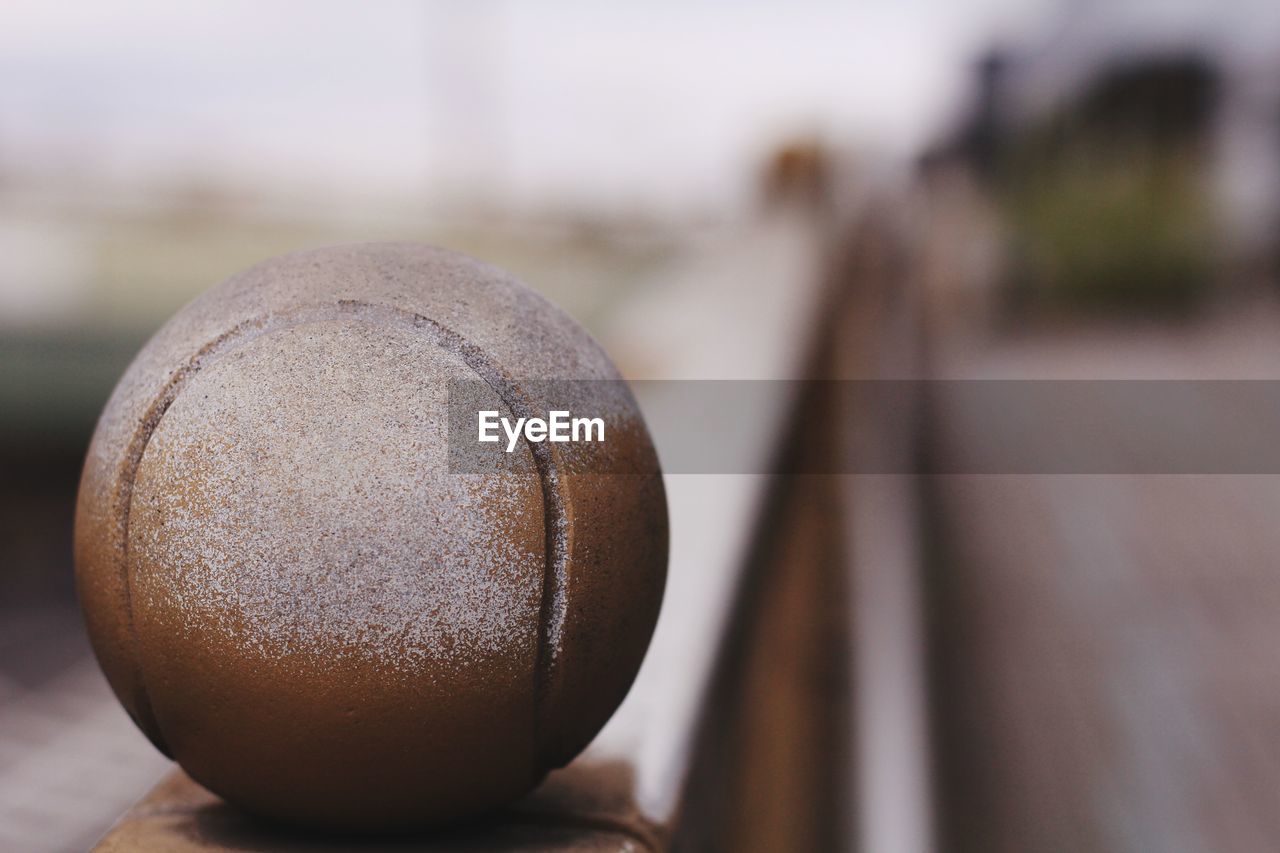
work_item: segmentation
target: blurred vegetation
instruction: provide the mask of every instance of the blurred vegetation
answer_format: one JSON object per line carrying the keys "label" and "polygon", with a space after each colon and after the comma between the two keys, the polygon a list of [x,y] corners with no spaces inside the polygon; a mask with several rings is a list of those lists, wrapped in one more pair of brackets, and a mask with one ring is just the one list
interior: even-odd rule
{"label": "blurred vegetation", "polygon": [[1212,275],[1211,218],[1208,202],[1194,166],[1183,156],[1122,150],[1085,151],[1030,170],[1027,177],[1015,183],[1004,202],[1016,233],[1018,266],[1012,286],[1024,296],[1036,291],[1051,305],[1089,309],[1160,309],[1180,312],[1194,308],[1207,294]]}
{"label": "blurred vegetation", "polygon": [[1206,178],[1208,141],[1220,86],[1215,69],[1194,55],[1134,61],[1105,70],[1072,102],[1012,137],[995,175],[999,202],[1011,227],[1014,261],[1011,285],[1015,304],[1033,302],[1053,309],[1146,313],[1182,313],[1194,309],[1208,295],[1214,271],[1213,216]]}

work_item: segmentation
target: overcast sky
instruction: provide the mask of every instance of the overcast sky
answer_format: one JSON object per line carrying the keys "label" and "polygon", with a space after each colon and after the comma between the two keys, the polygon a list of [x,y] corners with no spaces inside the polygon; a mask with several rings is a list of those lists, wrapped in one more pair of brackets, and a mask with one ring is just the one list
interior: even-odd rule
{"label": "overcast sky", "polygon": [[624,201],[656,206],[733,201],[749,189],[747,177],[768,145],[787,133],[814,131],[882,151],[910,152],[927,141],[964,93],[972,55],[992,40],[1015,40],[1056,18],[1057,0],[862,0],[858,2],[652,2],[621,4],[582,2],[269,2],[242,0],[172,3],[155,0],[91,3],[6,1],[0,13],[0,168],[51,181],[86,179],[131,188],[169,183],[230,182],[275,193],[314,187],[412,196],[473,186],[507,200]]}

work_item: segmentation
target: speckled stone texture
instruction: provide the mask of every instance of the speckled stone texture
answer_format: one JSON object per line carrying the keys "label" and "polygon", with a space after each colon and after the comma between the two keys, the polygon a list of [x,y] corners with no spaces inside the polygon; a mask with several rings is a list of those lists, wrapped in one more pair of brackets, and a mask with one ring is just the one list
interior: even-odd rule
{"label": "speckled stone texture", "polygon": [[[623,381],[545,384],[542,380],[619,380],[606,355],[573,320],[502,272],[458,254],[406,243],[324,248],[267,261],[207,292],[173,318],[138,355],[105,408],[87,457],[77,511],[75,549],[79,592],[95,651],[116,694],[145,734],[200,783],[245,809],[299,824],[387,831],[461,819],[511,800],[582,750],[619,704],[636,673],[655,624],[664,584],[667,549],[666,505],[657,460],[637,407]],[[492,471],[450,471],[446,444],[449,388],[484,387],[505,417],[541,416],[553,407],[607,419],[605,443],[526,444]],[[580,399],[538,399],[544,386]]]}

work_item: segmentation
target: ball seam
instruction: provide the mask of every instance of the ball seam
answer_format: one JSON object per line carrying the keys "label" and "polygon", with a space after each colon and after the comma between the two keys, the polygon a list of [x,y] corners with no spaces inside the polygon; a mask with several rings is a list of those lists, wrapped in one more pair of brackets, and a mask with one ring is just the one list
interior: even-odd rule
{"label": "ball seam", "polygon": [[[246,319],[209,341],[173,371],[146,409],[128,446],[119,479],[117,527],[120,544],[122,585],[129,636],[135,648],[131,658],[139,691],[139,712],[162,751],[169,752],[168,744],[153,709],[137,649],[138,645],[133,609],[132,566],[129,554],[129,525],[136,475],[150,440],[170,406],[199,371],[266,334],[328,320],[355,318],[366,322],[375,318],[409,324],[414,330],[430,334],[434,343],[457,357],[498,395],[517,417],[533,417],[537,411],[518,382],[491,361],[482,348],[432,318],[399,307],[358,300],[338,300],[333,303],[317,303]],[[535,680],[534,759],[540,767],[548,764],[549,708],[567,610],[568,521],[566,504],[557,471],[556,454],[549,444],[526,442],[538,472],[543,500],[544,522],[544,563],[534,675]]]}

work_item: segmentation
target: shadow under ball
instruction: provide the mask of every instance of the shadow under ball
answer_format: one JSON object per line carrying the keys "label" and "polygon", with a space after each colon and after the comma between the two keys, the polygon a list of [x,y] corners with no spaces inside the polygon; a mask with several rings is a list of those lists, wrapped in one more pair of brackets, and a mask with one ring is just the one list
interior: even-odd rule
{"label": "shadow under ball", "polygon": [[[459,819],[504,804],[533,788],[550,769],[567,763],[595,736],[628,691],[652,634],[664,586],[667,554],[667,508],[656,456],[634,400],[603,351],[576,322],[507,275],[461,255],[408,243],[325,248],[266,261],[210,290],[173,317],[138,355],[108,401],[88,453],[77,506],[75,548],[78,590],[95,652],[117,697],[150,740],[207,788],[249,811],[305,825],[390,831]],[[604,443],[522,443],[511,456],[512,471],[450,471],[447,443],[450,381],[490,393],[504,417],[540,415],[565,402],[539,399],[543,379],[610,380],[570,384],[574,414],[606,417]]]}

